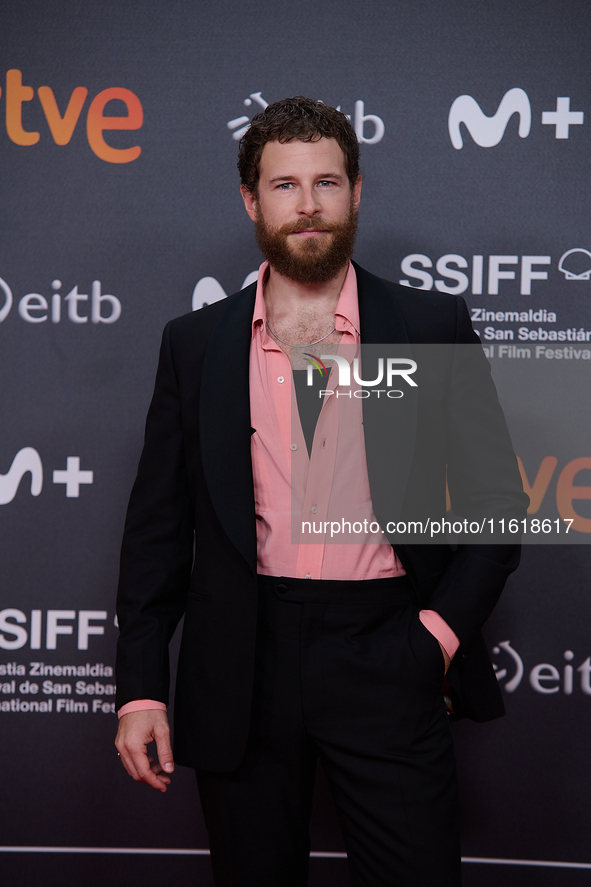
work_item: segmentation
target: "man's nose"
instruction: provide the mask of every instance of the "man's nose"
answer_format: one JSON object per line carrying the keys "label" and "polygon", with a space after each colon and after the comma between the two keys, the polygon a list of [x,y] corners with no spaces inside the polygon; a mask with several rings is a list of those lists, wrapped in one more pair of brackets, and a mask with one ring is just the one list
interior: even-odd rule
{"label": "man's nose", "polygon": [[303,187],[300,192],[297,210],[300,213],[309,216],[313,216],[319,213],[321,208],[319,199],[317,194],[313,187]]}

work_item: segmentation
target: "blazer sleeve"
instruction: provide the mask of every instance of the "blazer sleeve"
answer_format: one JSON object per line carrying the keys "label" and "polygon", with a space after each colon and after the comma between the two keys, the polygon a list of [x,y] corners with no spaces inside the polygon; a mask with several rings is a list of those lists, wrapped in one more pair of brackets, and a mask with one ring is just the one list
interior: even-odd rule
{"label": "blazer sleeve", "polygon": [[[453,513],[459,517],[484,523],[485,530],[474,537],[464,536],[430,596],[429,607],[437,611],[464,644],[480,629],[494,608],[509,575],[519,565],[520,547],[509,533],[501,537],[498,532],[501,520],[523,519],[530,499],[525,494],[506,422],[490,372],[490,366],[473,331],[465,303],[458,297],[456,317],[456,347],[447,404],[447,477]],[[496,532],[488,533],[491,519]]]}
{"label": "blazer sleeve", "polygon": [[184,611],[188,584],[193,560],[194,524],[184,453],[180,395],[171,342],[171,324],[164,329],[154,392],[147,418],[144,445],[127,512],[121,552],[117,610],[120,633],[116,661],[117,687],[117,708],[136,698],[148,698],[168,703],[169,683],[168,644]]}

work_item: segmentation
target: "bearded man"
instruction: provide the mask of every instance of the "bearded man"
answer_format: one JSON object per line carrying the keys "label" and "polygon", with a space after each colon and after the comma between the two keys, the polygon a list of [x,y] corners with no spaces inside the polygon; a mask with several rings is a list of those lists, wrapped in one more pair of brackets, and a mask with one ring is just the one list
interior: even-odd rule
{"label": "bearded man", "polygon": [[[361,193],[358,139],[347,117],[322,103],[299,97],[274,103],[254,118],[240,145],[241,194],[264,258],[256,283],[223,301],[171,322],[165,329],[143,452],[129,507],[122,550],[118,610],[120,630],[117,667],[119,725],[116,747],[130,776],[165,792],[174,768],[167,717],[169,640],[184,614],[175,703],[175,761],[195,769],[210,842],[215,882],[220,887],[303,887],[307,882],[311,801],[317,762],[322,764],[339,813],[354,887],[456,887],[460,882],[459,817],[452,742],[442,687],[444,677],[454,711],[482,721],[503,714],[499,690],[479,631],[519,558],[514,545],[416,545],[388,540],[384,533],[388,511],[400,513],[401,503],[426,475],[430,483],[417,499],[445,512],[446,466],[453,506],[493,500],[496,515],[521,517],[526,505],[509,439],[463,299],[409,289],[378,279],[351,262]],[[459,374],[454,360],[445,379],[434,373],[412,409],[393,412],[372,439],[372,411],[365,397],[351,397],[324,364],[328,356],[339,366],[364,343],[388,343],[412,350],[413,343],[473,344],[487,398],[469,398],[474,372]],[[332,545],[326,529],[338,499],[370,530]],[[374,438],[385,440],[391,463],[387,479],[373,466]],[[479,470],[492,462],[502,464],[505,480],[501,486]],[[304,523],[317,516],[323,535],[304,536]],[[317,365],[324,389],[310,391],[311,365]],[[156,740],[157,762],[147,756],[147,744]]]}

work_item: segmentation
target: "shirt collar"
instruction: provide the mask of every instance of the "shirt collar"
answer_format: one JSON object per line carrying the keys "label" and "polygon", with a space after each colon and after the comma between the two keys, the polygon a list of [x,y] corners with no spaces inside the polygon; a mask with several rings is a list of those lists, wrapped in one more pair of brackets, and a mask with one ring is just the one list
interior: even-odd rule
{"label": "shirt collar", "polygon": [[[356,274],[353,266],[350,262],[348,271],[340,294],[335,313],[335,324],[337,331],[342,332],[355,330],[358,336],[360,332],[358,297]],[[252,333],[253,337],[257,327],[265,326],[266,320],[266,310],[263,293],[265,284],[269,273],[269,263],[265,260],[260,266],[258,274],[256,294],[252,325]]]}
{"label": "shirt collar", "polygon": [[265,283],[269,273],[269,264],[266,260],[259,266],[255,303],[252,324],[252,335],[254,336],[255,330],[260,326],[264,327],[266,322],[266,309],[263,292]]}

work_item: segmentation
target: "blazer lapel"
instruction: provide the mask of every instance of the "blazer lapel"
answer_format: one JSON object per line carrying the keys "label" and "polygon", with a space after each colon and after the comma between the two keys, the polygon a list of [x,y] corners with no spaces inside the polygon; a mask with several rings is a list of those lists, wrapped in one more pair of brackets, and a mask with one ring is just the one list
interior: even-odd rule
{"label": "blazer lapel", "polygon": [[211,334],[204,359],[200,398],[200,437],[204,474],[213,505],[221,525],[232,542],[256,574],[256,525],[250,442],[249,356],[256,283],[228,299],[227,309],[218,325]]}
{"label": "blazer lapel", "polygon": [[[395,521],[400,517],[414,453],[417,417],[417,389],[400,383],[405,396],[397,399],[373,396],[363,399],[363,415],[368,472],[374,513],[383,527],[390,521]],[[354,263],[357,276],[362,350],[367,345],[385,345],[383,357],[412,357],[412,350],[404,320],[394,293],[384,281],[367,272]]]}

